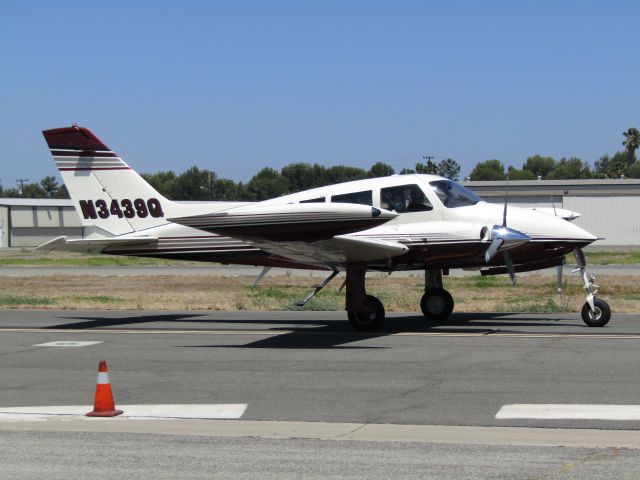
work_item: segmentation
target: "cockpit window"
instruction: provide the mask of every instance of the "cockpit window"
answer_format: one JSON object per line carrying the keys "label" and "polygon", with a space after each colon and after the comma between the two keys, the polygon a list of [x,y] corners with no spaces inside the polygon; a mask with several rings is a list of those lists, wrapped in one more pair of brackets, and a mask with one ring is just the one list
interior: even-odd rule
{"label": "cockpit window", "polygon": [[445,207],[449,208],[453,208],[473,205],[483,200],[470,190],[457,183],[450,180],[438,180],[429,183],[433,188],[439,198]]}
{"label": "cockpit window", "polygon": [[394,211],[398,213],[402,213],[424,211],[428,211],[433,209],[433,207],[419,186],[415,185],[407,185],[385,188],[381,189],[381,208]]}
{"label": "cockpit window", "polygon": [[373,205],[372,198],[372,191],[371,190],[367,191],[357,192],[331,196],[331,202],[338,203],[349,203],[367,205]]}

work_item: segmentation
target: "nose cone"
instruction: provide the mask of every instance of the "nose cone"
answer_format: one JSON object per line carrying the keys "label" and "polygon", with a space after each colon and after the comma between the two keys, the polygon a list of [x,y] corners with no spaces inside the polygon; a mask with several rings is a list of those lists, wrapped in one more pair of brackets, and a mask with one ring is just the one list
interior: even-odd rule
{"label": "nose cone", "polygon": [[524,232],[533,240],[555,240],[562,241],[579,242],[587,244],[591,243],[599,238],[576,225],[562,218],[547,214],[526,209],[514,207],[510,207],[507,219],[508,226],[519,231]]}

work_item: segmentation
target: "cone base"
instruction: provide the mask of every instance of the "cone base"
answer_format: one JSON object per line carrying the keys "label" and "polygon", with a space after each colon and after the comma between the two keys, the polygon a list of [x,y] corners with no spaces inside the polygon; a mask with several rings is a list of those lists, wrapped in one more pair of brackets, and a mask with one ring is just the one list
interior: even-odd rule
{"label": "cone base", "polygon": [[87,413],[86,412],[86,416],[93,417],[113,417],[121,414],[124,412],[121,410],[113,410],[111,411],[102,412],[94,411]]}

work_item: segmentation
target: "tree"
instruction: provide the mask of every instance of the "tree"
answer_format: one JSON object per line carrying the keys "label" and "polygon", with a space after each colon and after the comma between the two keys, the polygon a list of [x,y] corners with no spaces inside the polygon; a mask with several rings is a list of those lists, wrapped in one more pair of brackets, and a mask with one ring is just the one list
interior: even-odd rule
{"label": "tree", "polygon": [[277,171],[269,167],[265,167],[252,177],[246,186],[251,198],[259,201],[277,197],[289,193],[289,181]]}
{"label": "tree", "polygon": [[364,179],[368,177],[367,172],[362,168],[337,165],[339,166],[334,166],[327,169],[327,174],[326,179],[328,184],[338,183],[355,180]]}
{"label": "tree", "polygon": [[179,200],[211,200],[213,197],[213,187],[216,177],[215,172],[205,169],[201,170],[197,167],[193,166],[181,174],[175,179],[174,186],[172,193],[173,198]]}
{"label": "tree", "polygon": [[531,170],[525,169],[517,169],[513,166],[509,166],[507,174],[509,180],[533,180],[537,178]]}
{"label": "tree", "polygon": [[640,133],[637,128],[631,127],[625,132],[623,132],[625,139],[622,143],[624,147],[625,146],[627,154],[627,162],[630,167],[635,161],[635,150],[639,148],[640,144]]}
{"label": "tree", "polygon": [[246,196],[246,192],[244,190],[244,186],[241,182],[237,183],[229,179],[216,179],[213,184],[213,200],[220,201],[236,201],[240,200]]}
{"label": "tree", "polygon": [[24,185],[22,191],[21,197],[28,198],[46,198],[47,196],[44,189],[37,183],[30,183]]}
{"label": "tree", "polygon": [[595,162],[594,169],[598,176],[602,176],[610,178],[618,178],[623,175],[628,176],[631,167],[627,162],[628,156],[626,152],[618,151],[611,158],[607,155],[603,155],[600,159]]}
{"label": "tree", "polygon": [[415,174],[416,172],[415,170],[406,168],[404,168],[400,171],[400,175]]}
{"label": "tree", "polygon": [[40,181],[40,185],[45,194],[45,196],[51,198],[55,198],[59,188],[58,182],[54,176],[46,176]]}
{"label": "tree", "polygon": [[370,177],[375,178],[389,176],[394,175],[395,171],[391,166],[382,162],[376,162],[371,168],[369,174]]}
{"label": "tree", "polygon": [[431,159],[427,159],[427,163],[425,164],[417,162],[415,166],[416,173],[421,174],[427,174],[438,175],[438,167]]}
{"label": "tree", "polygon": [[628,173],[630,178],[640,178],[640,161],[636,161],[629,169]]}
{"label": "tree", "polygon": [[556,164],[555,160],[551,157],[544,157],[537,154],[528,158],[523,166],[523,170],[529,170],[534,174],[534,178],[541,176],[543,179],[555,168]]}
{"label": "tree", "polygon": [[504,166],[498,159],[494,159],[492,160],[488,160],[484,162],[478,163],[470,175],[472,180],[505,180]]}
{"label": "tree", "polygon": [[563,157],[549,173],[547,177],[549,179],[584,179],[591,178],[591,171],[589,165],[576,157],[571,157],[567,159]]}
{"label": "tree", "polygon": [[450,158],[448,158],[440,161],[437,165],[437,174],[441,176],[455,181],[458,180],[461,167],[456,161]]}
{"label": "tree", "polygon": [[289,181],[289,187],[291,192],[297,192],[325,185],[331,182],[327,182],[327,170],[324,166],[317,164],[311,165],[307,163],[293,163],[282,168],[281,175]]}

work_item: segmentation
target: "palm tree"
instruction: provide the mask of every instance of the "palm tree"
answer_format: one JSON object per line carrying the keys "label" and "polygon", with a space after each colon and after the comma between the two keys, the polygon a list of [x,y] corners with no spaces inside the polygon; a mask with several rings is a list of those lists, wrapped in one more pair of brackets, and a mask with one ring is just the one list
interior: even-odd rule
{"label": "palm tree", "polygon": [[631,127],[626,132],[622,132],[626,139],[621,143],[625,146],[627,153],[627,161],[629,165],[633,163],[635,155],[635,150],[639,148],[640,144],[640,133],[637,128]]}

